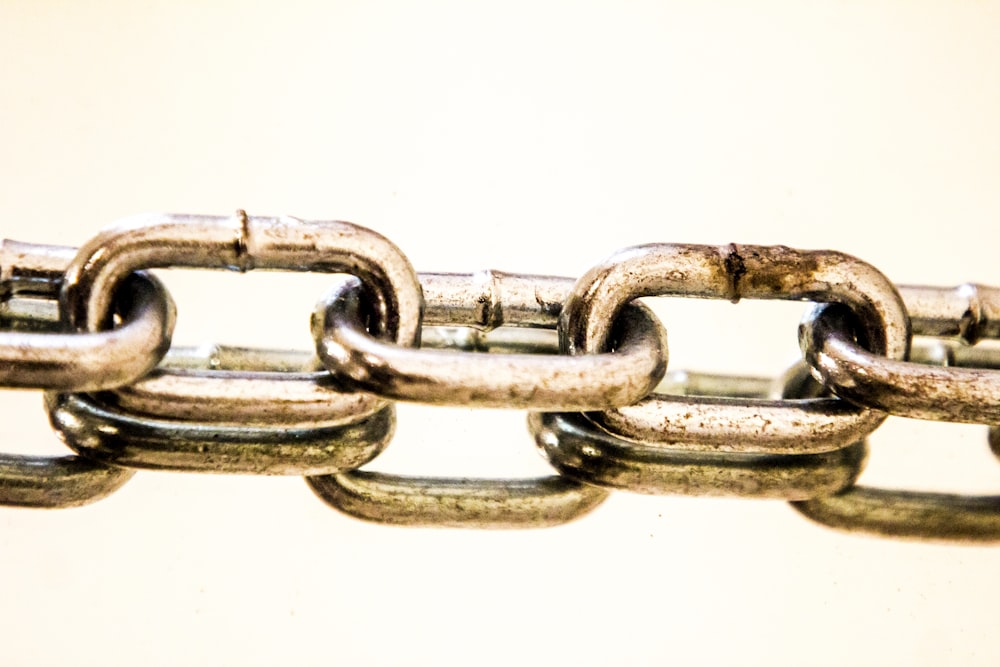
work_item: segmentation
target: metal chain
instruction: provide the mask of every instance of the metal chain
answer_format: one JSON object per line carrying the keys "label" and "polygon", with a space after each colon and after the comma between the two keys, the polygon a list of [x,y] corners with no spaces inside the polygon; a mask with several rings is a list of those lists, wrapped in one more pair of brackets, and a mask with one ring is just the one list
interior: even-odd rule
{"label": "metal chain", "polygon": [[[843,253],[769,246],[653,244],[621,250],[577,279],[486,271],[469,274],[417,274],[399,248],[373,231],[348,223],[247,216],[242,210],[232,217],[157,215],[129,219],[100,233],[79,249],[4,241],[0,248],[0,386],[43,389],[51,425],[74,454],[47,458],[0,454],[0,504],[31,507],[66,507],[90,503],[116,490],[138,469],[305,476],[314,493],[334,507],[357,518],[391,524],[516,528],[555,525],[591,512],[614,489],[656,494],[720,495],[783,499],[817,522],[838,528],[889,536],[971,542],[1000,541],[1000,496],[966,496],[868,488],[856,485],[868,456],[867,438],[889,416],[988,424],[990,448],[1000,455],[1000,288],[971,285],[949,288],[895,286],[874,267]],[[331,289],[319,300],[312,319],[315,352],[214,347],[195,349],[170,348],[176,307],[163,285],[144,270],[175,266],[238,270],[263,269],[330,273]],[[554,474],[531,480],[412,478],[358,469],[382,453],[393,436],[396,401],[529,410],[528,427]],[[775,379],[667,372],[666,328],[637,298],[656,295],[725,299],[785,299],[811,303],[798,332],[804,360]]]}

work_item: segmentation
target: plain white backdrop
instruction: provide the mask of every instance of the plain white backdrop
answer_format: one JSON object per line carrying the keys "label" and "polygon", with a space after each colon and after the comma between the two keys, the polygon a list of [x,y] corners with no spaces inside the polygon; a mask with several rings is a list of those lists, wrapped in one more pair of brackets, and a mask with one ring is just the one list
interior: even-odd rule
{"label": "plain white backdrop", "polygon": [[[77,245],[120,217],[148,211],[273,214],[350,220],[374,228],[398,243],[419,271],[469,271],[484,268],[575,276],[618,248],[646,242],[757,243],[843,250],[869,261],[898,283],[1000,283],[1000,3],[992,2],[445,2],[127,3],[7,2],[0,6],[0,235],[20,240]],[[298,479],[140,473],[116,494],[90,507],[61,511],[0,509],[0,662],[6,665],[535,664],[996,665],[1000,586],[995,549],[878,540],[814,526],[780,502],[615,495],[589,517],[551,530],[491,532],[389,528],[361,523],[330,510]],[[324,287],[323,277],[160,272],[177,300],[179,343],[220,342],[309,349],[308,315]],[[400,406],[396,440],[372,468],[411,473],[500,476],[544,474],[521,413]],[[654,302],[670,334],[672,367],[776,375],[795,355],[799,304],[694,303],[673,299]],[[984,493],[1000,490],[1000,464],[988,454],[984,428],[894,420],[876,434],[866,484]],[[47,426],[38,393],[4,391],[0,407],[3,449],[26,454],[65,451]]]}

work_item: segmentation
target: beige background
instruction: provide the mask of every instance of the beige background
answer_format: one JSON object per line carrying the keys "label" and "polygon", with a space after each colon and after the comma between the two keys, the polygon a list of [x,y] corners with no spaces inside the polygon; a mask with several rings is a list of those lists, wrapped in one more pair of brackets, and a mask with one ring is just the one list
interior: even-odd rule
{"label": "beige background", "polygon": [[[664,2],[516,2],[132,3],[6,2],[0,10],[0,235],[39,242],[78,244],[118,217],[155,210],[225,214],[241,206],[252,213],[353,220],[393,238],[419,270],[501,269],[576,276],[619,247],[654,241],[774,243],[842,249],[870,261],[897,282],[1000,284],[1000,2]],[[781,503],[616,495],[592,515],[567,527],[533,532],[469,532],[387,528],[356,522],[322,505],[299,479],[221,477],[142,472],[114,496],[86,508],[62,511],[0,510],[0,662],[6,665],[264,664],[635,664],[996,665],[1000,590],[995,549],[894,542],[836,533],[809,523]],[[324,286],[322,278],[187,272],[164,273],[179,306],[176,340],[309,347],[308,314]],[[545,472],[518,413],[400,406],[397,438],[374,468],[435,474],[531,475]],[[799,305],[690,303],[674,299],[656,304],[671,336],[671,366],[775,374],[795,355]],[[875,436],[867,483],[986,493],[1000,489],[1000,467],[985,448],[984,428],[893,420]],[[5,451],[63,452],[47,427],[37,393],[4,391],[0,419]]]}

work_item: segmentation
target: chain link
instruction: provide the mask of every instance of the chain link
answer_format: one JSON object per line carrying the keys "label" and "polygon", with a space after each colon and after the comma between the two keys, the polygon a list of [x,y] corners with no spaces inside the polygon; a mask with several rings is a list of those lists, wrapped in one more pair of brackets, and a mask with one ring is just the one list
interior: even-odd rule
{"label": "chain link", "polygon": [[[642,493],[748,497],[798,500],[834,494],[850,486],[861,473],[867,454],[867,446],[863,440],[830,451],[778,454],[760,452],[738,446],[751,437],[746,431],[734,433],[730,449],[694,450],[687,442],[631,441],[602,429],[585,415],[565,413],[534,413],[529,423],[539,446],[552,465],[564,475],[595,485]],[[753,403],[735,403],[733,399],[763,399],[772,394],[773,382],[758,378],[715,376],[707,383],[700,374],[682,373],[669,386],[670,390],[697,400],[702,407],[707,397],[719,397],[722,412],[736,406],[752,410]],[[799,367],[790,375],[798,379],[804,367]],[[694,416],[681,415],[685,422],[692,421]]]}
{"label": "chain link", "polygon": [[[227,473],[300,475],[323,501],[352,516],[388,524],[508,528],[548,526],[572,520],[596,508],[614,488],[637,492],[785,499],[807,517],[835,528],[898,537],[975,542],[1000,542],[1000,498],[871,488],[857,485],[869,452],[866,439],[890,415],[991,425],[988,444],[1000,458],[1000,288],[969,284],[953,288],[895,286],[874,267],[843,253],[770,246],[647,245],[619,251],[578,279],[484,271],[467,274],[415,273],[404,253],[384,237],[354,224],[249,216],[241,211],[231,217],[157,215],[132,218],[102,232],[79,249],[4,241],[0,248],[0,386],[45,389],[50,423],[75,454],[59,457],[0,456],[0,505],[68,508],[97,500],[123,485],[137,468]],[[178,267],[329,272],[331,285],[312,315],[315,352],[216,347],[170,348],[175,312],[172,298],[145,269]],[[394,401],[530,410],[528,428],[555,473],[528,480],[409,477],[358,469],[382,453],[395,431]],[[723,299],[785,299],[811,302],[798,331],[804,361],[774,379],[667,371],[666,329],[638,297],[665,296]]]}
{"label": "chain link", "polygon": [[[410,349],[377,340],[366,332],[360,310],[363,297],[359,280],[340,281],[319,301],[312,323],[320,359],[347,387],[396,399],[427,403],[498,408],[528,408],[538,410],[582,410],[629,405],[651,392],[666,370],[666,341],[663,329],[649,310],[638,304],[623,311],[618,318],[623,332],[614,352],[576,357],[563,355],[515,354],[481,357],[472,363],[464,351]],[[506,297],[515,303],[505,321],[512,326],[530,325],[556,327],[555,319],[545,320],[545,314],[558,302],[536,297],[534,312],[527,304],[533,290],[530,276],[510,276],[512,285],[503,290],[503,280],[496,275],[493,293],[487,297],[457,280],[441,280],[452,276],[427,275],[420,278],[437,289],[426,302],[430,307],[424,317],[424,324],[438,323],[492,326],[502,317]],[[539,281],[554,293],[559,285],[563,295],[572,287],[572,281],[543,277]],[[470,317],[464,322],[458,319],[462,315]],[[431,319],[440,312],[441,320]]]}

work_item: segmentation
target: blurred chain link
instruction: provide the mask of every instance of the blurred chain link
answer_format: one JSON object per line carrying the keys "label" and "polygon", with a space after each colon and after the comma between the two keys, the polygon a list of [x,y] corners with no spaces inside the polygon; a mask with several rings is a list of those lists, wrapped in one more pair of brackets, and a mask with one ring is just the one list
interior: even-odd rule
{"label": "blurred chain link", "polygon": [[[948,288],[895,286],[874,267],[844,253],[770,246],[655,244],[620,250],[578,279],[488,271],[466,274],[417,274],[402,251],[381,235],[351,223],[248,216],[242,211],[231,217],[156,215],[131,218],[98,234],[80,249],[6,241],[0,246],[0,386],[44,389],[51,427],[76,454],[50,458],[0,454],[0,505],[66,507],[90,503],[116,490],[138,469],[305,476],[319,498],[351,516],[388,524],[506,528],[553,526],[590,512],[614,489],[657,494],[718,495],[789,500],[804,515],[835,528],[889,536],[970,542],[1000,542],[1000,497],[867,488],[857,484],[868,455],[867,438],[889,415],[990,425],[988,445],[1000,455],[1000,289],[976,284]],[[230,347],[170,348],[176,307],[163,286],[145,270],[171,267],[334,273],[312,316],[314,352]],[[358,469],[383,452],[395,430],[394,401],[529,410],[528,427],[554,474],[528,479],[408,477]],[[650,296],[797,300],[811,303],[798,330],[804,360],[773,379],[667,371],[667,330],[638,298]]]}

